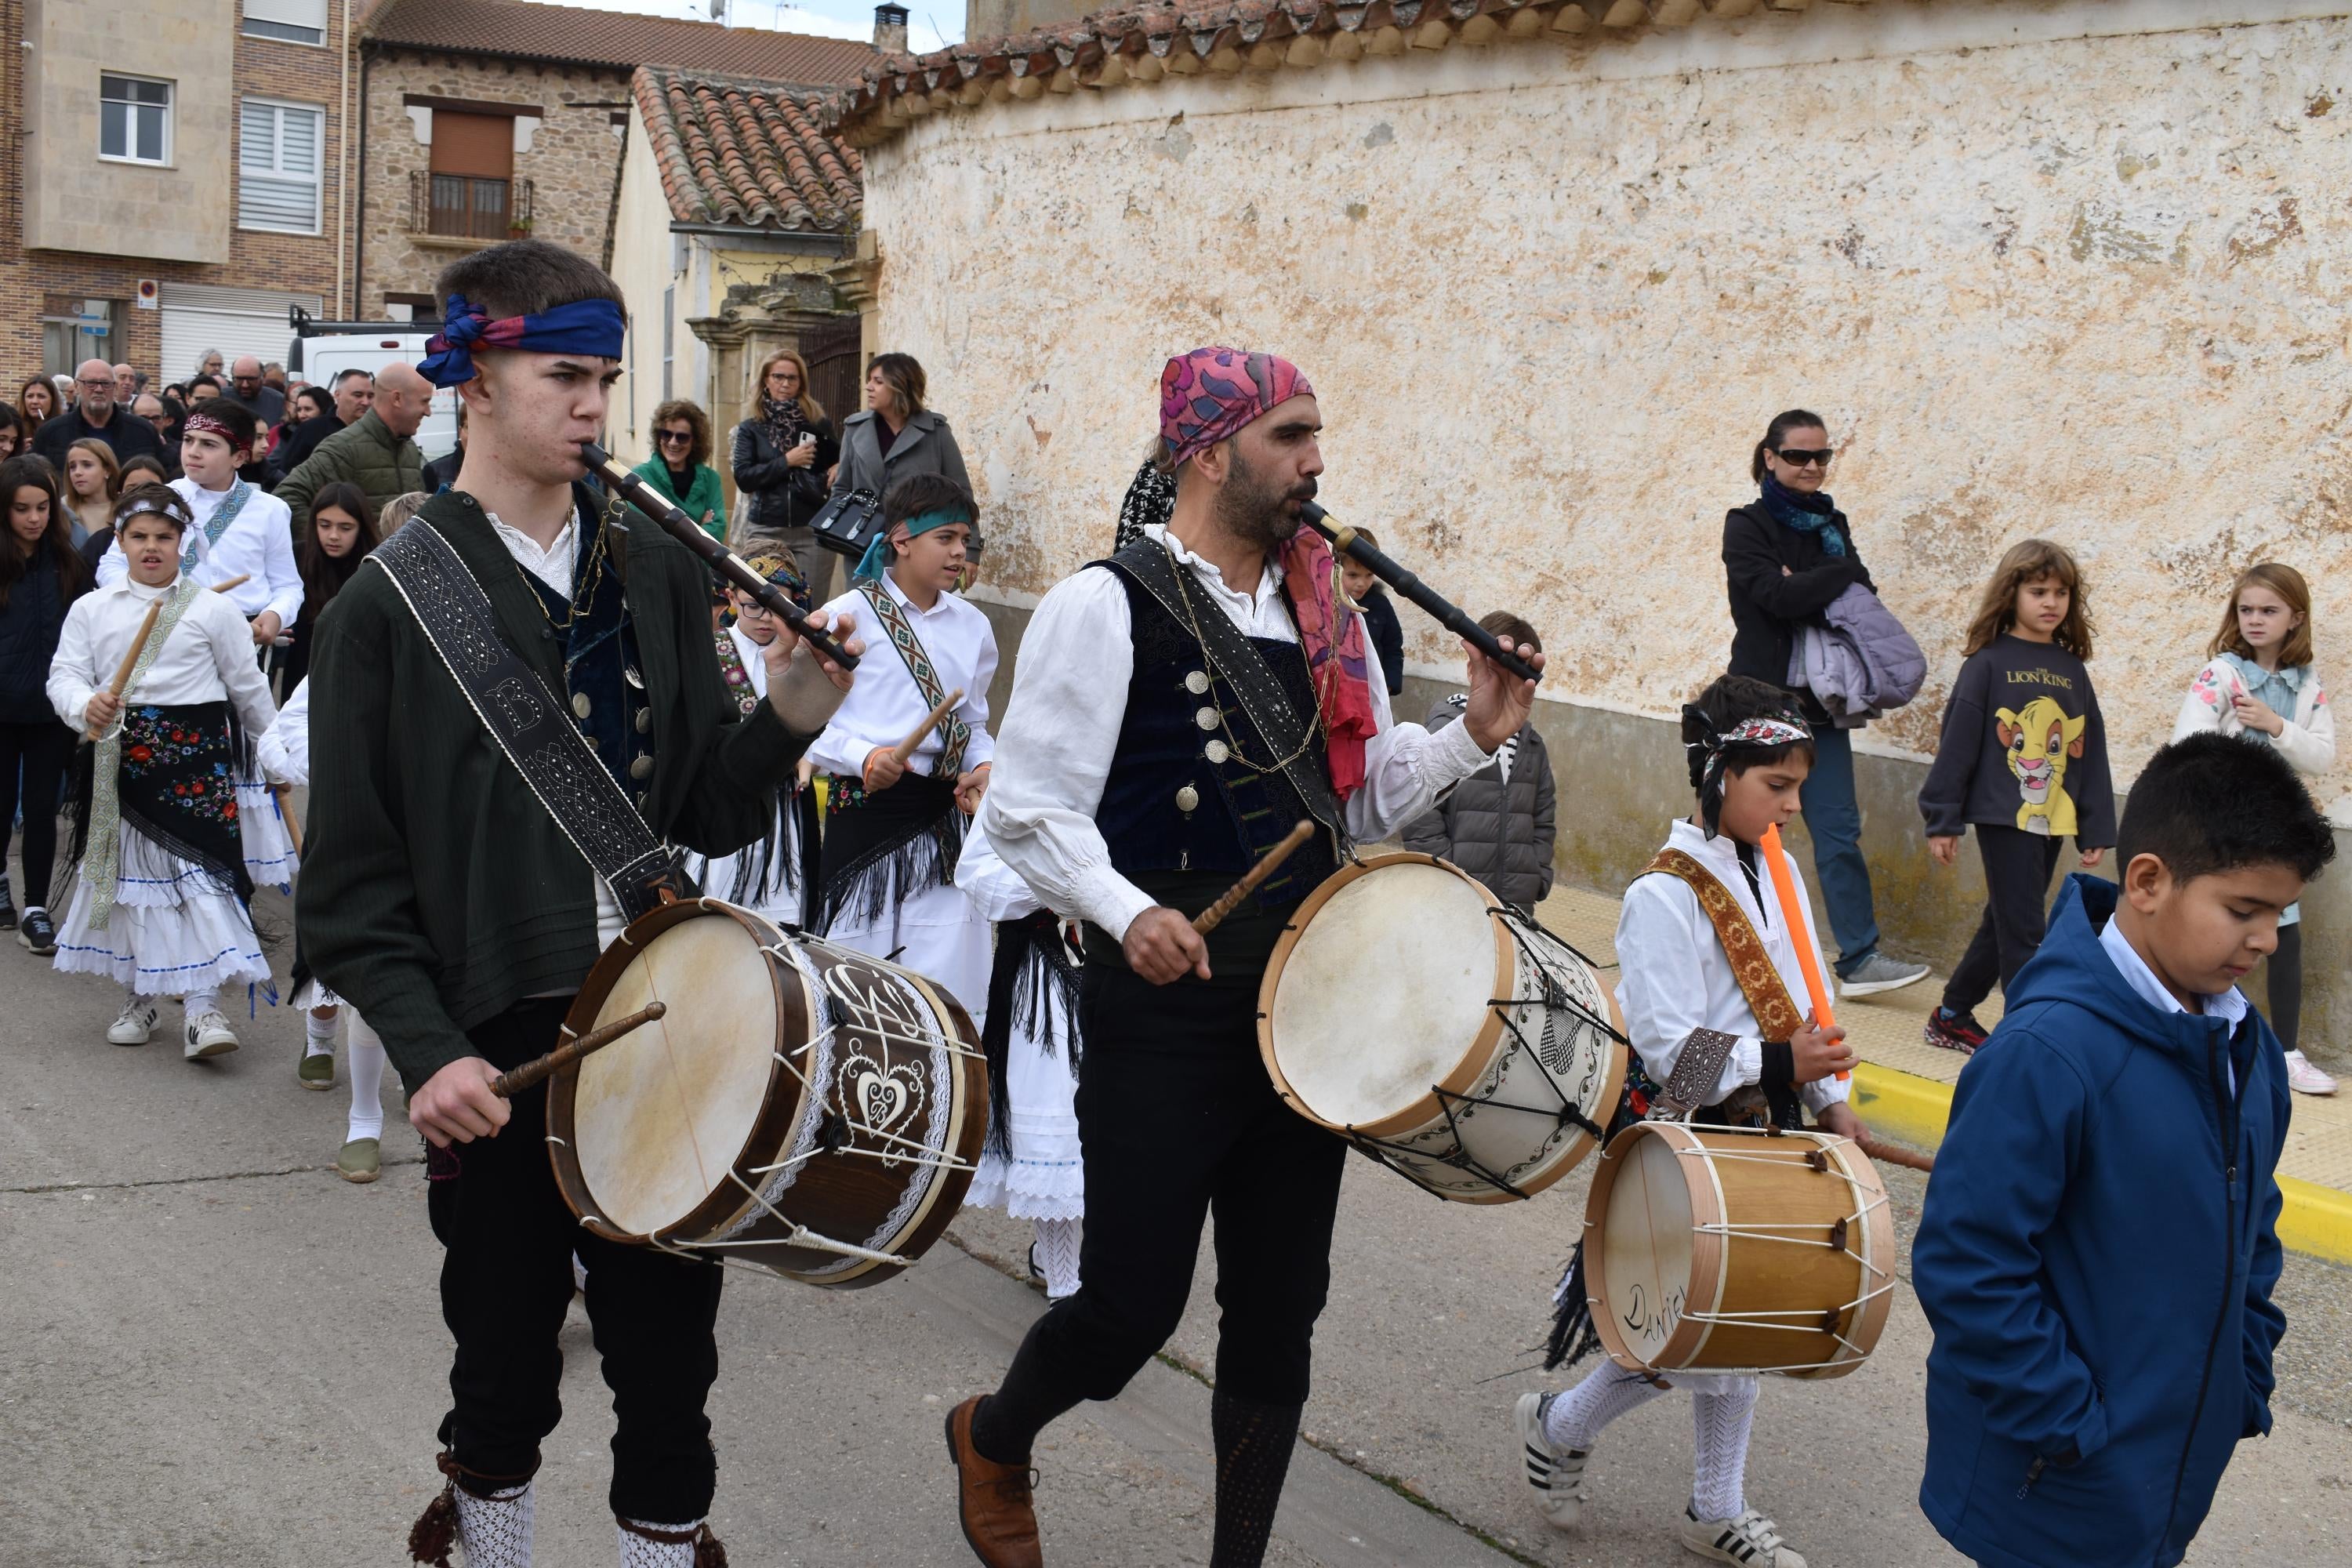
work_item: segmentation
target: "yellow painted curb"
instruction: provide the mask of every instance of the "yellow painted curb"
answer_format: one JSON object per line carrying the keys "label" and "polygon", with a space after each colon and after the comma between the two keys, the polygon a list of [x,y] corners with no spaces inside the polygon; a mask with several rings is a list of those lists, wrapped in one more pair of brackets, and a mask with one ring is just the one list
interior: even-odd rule
{"label": "yellow painted curb", "polygon": [[[1949,1085],[1897,1069],[1864,1062],[1854,1069],[1851,1100],[1856,1112],[1866,1123],[1899,1141],[1931,1151],[1939,1145],[1948,1122],[1953,1090]],[[2333,1262],[2352,1264],[2352,1194],[2293,1176],[2277,1177],[2284,1201],[2278,1226],[2279,1240],[2287,1248]]]}

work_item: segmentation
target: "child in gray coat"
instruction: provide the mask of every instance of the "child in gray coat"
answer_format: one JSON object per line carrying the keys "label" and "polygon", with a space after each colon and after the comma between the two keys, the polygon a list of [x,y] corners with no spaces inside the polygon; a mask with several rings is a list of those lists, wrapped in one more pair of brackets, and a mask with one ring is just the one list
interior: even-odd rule
{"label": "child in gray coat", "polygon": [[[1477,879],[1506,903],[1529,912],[1549,892],[1554,881],[1555,785],[1547,749],[1532,721],[1498,750],[1490,763],[1456,785],[1433,808],[1411,823],[1402,835],[1406,848],[1448,860]],[[1527,620],[1500,610],[1485,616],[1478,624],[1497,637],[1540,650],[1539,637]],[[1460,718],[1467,695],[1458,692],[1436,704],[1426,722],[1431,731]]]}

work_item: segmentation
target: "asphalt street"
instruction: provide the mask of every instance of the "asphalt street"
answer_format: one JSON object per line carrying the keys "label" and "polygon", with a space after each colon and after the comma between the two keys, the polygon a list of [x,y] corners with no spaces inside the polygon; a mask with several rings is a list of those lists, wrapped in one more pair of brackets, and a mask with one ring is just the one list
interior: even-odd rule
{"label": "asphalt street", "polygon": [[[172,1036],[136,1050],[103,1042],[120,996],[100,982],[57,975],[10,942],[0,948],[0,1455],[12,1483],[0,1566],[401,1564],[407,1525],[438,1485],[432,1463],[447,1363],[416,1141],[390,1104],[383,1181],[352,1187],[327,1169],[341,1136],[346,1091],[310,1093],[294,1079],[299,1019],[265,1005],[234,1056],[185,1064]],[[1691,1561],[1670,1534],[1689,1482],[1687,1402],[1662,1399],[1614,1426],[1589,1471],[1589,1522],[1576,1537],[1551,1532],[1527,1500],[1507,1415],[1517,1394],[1546,1384],[1533,1367],[1549,1287],[1582,1214],[1581,1173],[1532,1203],[1482,1209],[1437,1203],[1364,1162],[1350,1162],[1312,1400],[1269,1561],[1292,1564],[1669,1564]],[[989,1386],[1043,1301],[1022,1279],[1026,1226],[971,1210],[914,1272],[872,1291],[830,1294],[741,1272],[730,1279],[720,1321],[721,1379],[711,1404],[722,1463],[714,1524],[739,1564],[964,1564],[940,1424],[954,1401]],[[1926,1322],[1906,1288],[1872,1365],[1828,1385],[1765,1380],[1748,1490],[1816,1567],[1958,1563],[1916,1510]],[[1050,1562],[1145,1567],[1205,1563],[1212,1514],[1206,1379],[1214,1367],[1213,1258],[1204,1254],[1182,1331],[1120,1401],[1074,1414],[1039,1447],[1039,1509]],[[2242,1448],[2191,1563],[2263,1568],[2336,1561],[2352,1527],[2352,1276],[2296,1258],[2282,1290],[2290,1315],[2275,1435]],[[541,1471],[540,1563],[565,1567],[614,1561],[604,1489],[611,1415],[578,1307],[564,1337],[566,1414]],[[1916,1220],[1921,1179],[1890,1173],[1899,1220]]]}

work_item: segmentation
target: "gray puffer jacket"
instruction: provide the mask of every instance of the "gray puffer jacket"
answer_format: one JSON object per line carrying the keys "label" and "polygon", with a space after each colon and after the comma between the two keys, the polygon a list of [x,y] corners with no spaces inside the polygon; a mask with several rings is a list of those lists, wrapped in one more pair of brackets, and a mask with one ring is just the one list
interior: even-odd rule
{"label": "gray puffer jacket", "polygon": [[[1407,826],[1402,837],[1406,848],[1447,859],[1475,878],[1507,903],[1529,911],[1552,888],[1554,879],[1555,786],[1547,748],[1532,723],[1522,726],[1515,739],[1508,780],[1502,776],[1500,756],[1454,786],[1433,808]],[[1466,707],[1466,694],[1457,693],[1435,705],[1426,722],[1432,731],[1459,719]]]}

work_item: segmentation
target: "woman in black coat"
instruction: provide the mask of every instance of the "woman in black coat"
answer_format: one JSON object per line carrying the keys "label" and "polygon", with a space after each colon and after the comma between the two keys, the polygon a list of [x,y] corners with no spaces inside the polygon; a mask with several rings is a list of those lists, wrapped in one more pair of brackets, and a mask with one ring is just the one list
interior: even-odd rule
{"label": "woman in black coat", "polygon": [[814,604],[831,597],[832,554],[815,542],[808,525],[827,501],[827,475],[841,456],[835,430],[809,386],[806,363],[797,352],[786,348],[771,353],[759,367],[759,391],[752,408],[733,434],[731,466],[735,483],[748,503],[739,553],[790,554],[811,587]]}
{"label": "woman in black coat", "polygon": [[[0,929],[17,928],[19,942],[38,956],[55,953],[55,931],[46,908],[54,868],[60,788],[76,734],[58,721],[45,692],[47,677],[69,604],[90,585],[90,574],[71,543],[68,520],[54,471],[38,457],[16,457],[0,464]],[[26,907],[20,922],[5,874],[6,841],[20,799],[24,808],[23,863]]]}

